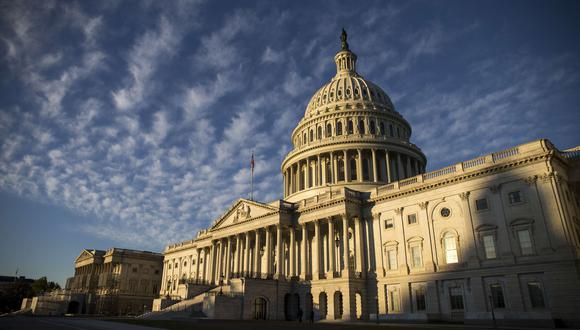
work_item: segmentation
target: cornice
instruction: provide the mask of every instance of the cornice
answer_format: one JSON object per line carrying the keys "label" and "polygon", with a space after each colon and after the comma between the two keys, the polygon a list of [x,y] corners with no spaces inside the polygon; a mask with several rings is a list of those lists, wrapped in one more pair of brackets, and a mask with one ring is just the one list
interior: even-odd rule
{"label": "cornice", "polygon": [[514,161],[489,167],[476,171],[459,175],[441,180],[431,183],[423,184],[419,186],[415,186],[410,189],[399,191],[391,194],[387,193],[381,196],[377,196],[368,200],[367,203],[374,203],[394,199],[400,197],[431,190],[445,186],[455,184],[459,182],[471,180],[480,177],[497,173],[503,172],[510,169],[524,166],[525,165],[541,161],[547,158],[548,154],[544,152],[544,154],[531,156]]}

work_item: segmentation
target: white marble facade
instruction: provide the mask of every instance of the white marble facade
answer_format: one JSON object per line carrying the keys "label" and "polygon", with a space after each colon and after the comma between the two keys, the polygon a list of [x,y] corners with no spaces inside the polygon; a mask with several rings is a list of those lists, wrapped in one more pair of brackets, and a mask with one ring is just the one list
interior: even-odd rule
{"label": "white marble facade", "polygon": [[[308,104],[305,115],[292,133],[293,149],[282,163],[284,199],[268,203],[239,199],[228,211],[194,239],[166,247],[160,296],[173,301],[192,299],[208,290],[228,292],[227,298],[215,298],[215,317],[293,319],[300,308],[305,318],[353,320],[357,319],[406,320],[462,320],[466,322],[490,322],[492,309],[499,322],[530,322],[549,325],[577,322],[580,293],[578,262],[580,254],[579,148],[560,151],[547,140],[534,141],[426,173],[426,156],[411,141],[412,127],[395,109],[386,93],[356,72],[356,55],[350,51],[344,35],[341,49],[335,57],[337,72],[330,82],[317,91]],[[219,314],[219,304],[227,305],[230,314]]]}

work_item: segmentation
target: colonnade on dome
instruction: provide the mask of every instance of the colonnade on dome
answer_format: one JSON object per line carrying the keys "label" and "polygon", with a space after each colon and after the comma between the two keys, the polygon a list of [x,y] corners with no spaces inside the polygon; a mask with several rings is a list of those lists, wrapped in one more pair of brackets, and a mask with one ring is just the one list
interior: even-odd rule
{"label": "colonnade on dome", "polygon": [[425,165],[423,161],[416,156],[405,152],[373,148],[355,148],[357,149],[334,150],[311,156],[307,156],[295,162],[286,168],[284,172],[284,195],[288,196],[307,189],[342,183],[342,184],[355,183],[368,183],[385,184],[423,173]]}

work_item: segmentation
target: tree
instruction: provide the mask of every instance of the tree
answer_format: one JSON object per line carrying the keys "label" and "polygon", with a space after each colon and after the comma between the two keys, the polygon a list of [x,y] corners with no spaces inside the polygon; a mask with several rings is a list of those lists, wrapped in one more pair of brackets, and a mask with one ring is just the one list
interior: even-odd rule
{"label": "tree", "polygon": [[33,292],[34,297],[43,293],[49,292],[60,289],[60,285],[59,284],[52,281],[48,282],[46,277],[42,277],[33,282],[31,287]]}

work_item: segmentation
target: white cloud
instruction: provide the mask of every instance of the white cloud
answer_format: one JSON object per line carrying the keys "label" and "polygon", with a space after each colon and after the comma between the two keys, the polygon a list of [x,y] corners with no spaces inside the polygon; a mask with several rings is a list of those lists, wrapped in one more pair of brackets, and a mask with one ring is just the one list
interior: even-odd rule
{"label": "white cloud", "polygon": [[263,53],[261,58],[262,62],[267,63],[278,63],[284,60],[284,56],[282,52],[276,51],[272,49],[272,48],[268,46]]}
{"label": "white cloud", "polygon": [[178,44],[181,38],[180,33],[169,21],[166,17],[161,17],[155,30],[150,30],[137,39],[127,58],[129,75],[128,81],[124,87],[113,92],[112,95],[116,108],[120,110],[128,110],[140,104],[146,96],[146,93],[150,92],[149,85],[151,78],[162,61],[166,61],[176,52]]}

